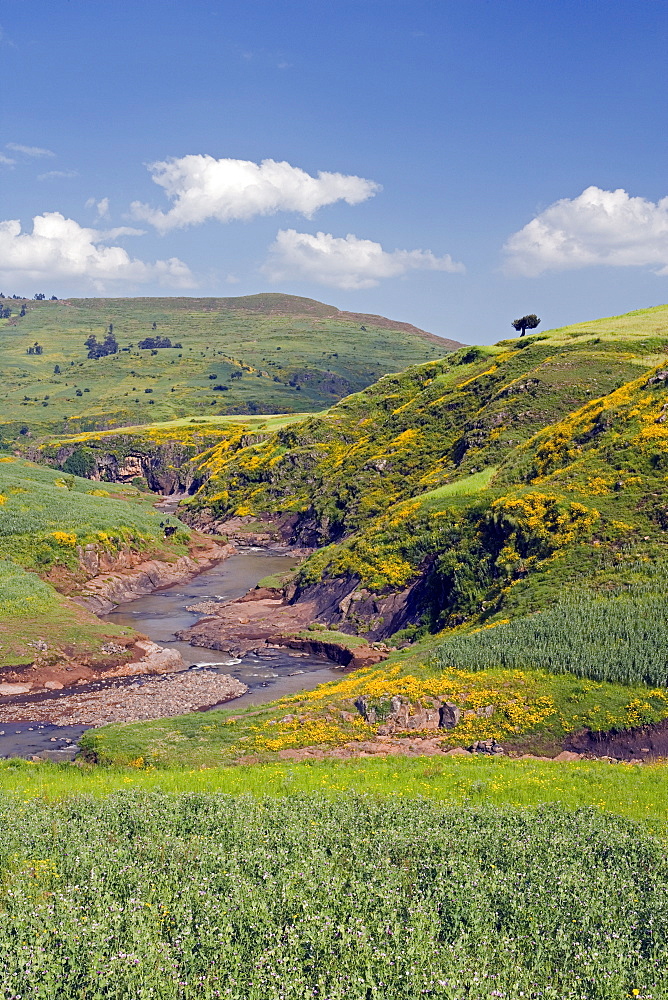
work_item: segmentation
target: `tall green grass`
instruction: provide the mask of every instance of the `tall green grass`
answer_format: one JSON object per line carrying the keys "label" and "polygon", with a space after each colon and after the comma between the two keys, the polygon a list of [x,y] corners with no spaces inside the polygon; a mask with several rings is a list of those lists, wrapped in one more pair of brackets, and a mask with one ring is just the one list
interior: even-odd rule
{"label": "tall green grass", "polygon": [[659,687],[668,687],[668,571],[664,565],[641,567],[647,578],[636,581],[608,596],[601,596],[586,590],[578,594],[571,592],[551,607],[539,612],[469,634],[449,637],[434,653],[434,662],[442,669],[457,667],[482,670],[500,666],[521,669],[542,669],[554,674],[569,673],[595,680],[626,684],[642,683]]}

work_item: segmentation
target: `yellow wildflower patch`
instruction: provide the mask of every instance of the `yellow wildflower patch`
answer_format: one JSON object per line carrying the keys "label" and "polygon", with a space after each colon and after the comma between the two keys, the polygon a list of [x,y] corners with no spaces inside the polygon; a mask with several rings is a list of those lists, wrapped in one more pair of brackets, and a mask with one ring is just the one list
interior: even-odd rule
{"label": "yellow wildflower patch", "polygon": [[55,531],[51,533],[51,535],[61,547],[75,547],[77,540],[76,535],[74,534],[62,531]]}

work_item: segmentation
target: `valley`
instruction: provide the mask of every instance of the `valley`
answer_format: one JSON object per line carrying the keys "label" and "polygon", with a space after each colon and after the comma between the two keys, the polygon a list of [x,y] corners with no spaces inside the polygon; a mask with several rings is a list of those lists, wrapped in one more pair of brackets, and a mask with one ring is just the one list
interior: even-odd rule
{"label": "valley", "polygon": [[[261,709],[230,727],[225,713],[184,725],[197,750],[191,762],[260,761],[313,746],[317,755],[389,738],[392,753],[398,734],[426,730],[439,753],[493,741],[510,753],[559,754],[579,732],[652,727],[668,717],[667,674],[663,638],[668,616],[665,574],[665,452],[661,436],[667,379],[660,360],[668,354],[668,307],[657,308],[481,347],[466,347],[383,378],[318,414],[180,416],[166,421],[68,434],[18,433],[0,458],[5,573],[3,698],[44,696],[44,684],[76,684],[183,667],[183,651],[193,648],[233,658],[270,654],[276,648],[330,658],[353,674],[316,692]],[[168,629],[166,653],[143,651],[147,640],[128,615],[108,614],[117,605],[191,577],[248,545],[292,556],[280,571],[262,574],[233,600],[192,603],[202,617]],[[155,767],[185,761],[178,719],[92,732],[83,740],[92,758],[126,763],[125,738]],[[271,303],[256,296],[261,331]],[[157,505],[152,491],[175,498]]]}
{"label": "valley", "polygon": [[[225,996],[298,998],[317,973],[328,997],[350,997],[348,978],[359,960],[365,995],[416,996],[461,997],[440,984],[463,975],[470,996],[611,998],[642,995],[633,982],[664,982],[624,915],[632,905],[643,927],[661,912],[654,891],[668,828],[664,775],[668,744],[666,409],[668,405],[668,306],[485,345],[437,351],[417,333],[401,331],[424,354],[396,373],[381,372],[338,401],[312,395],[299,412],[255,412],[237,395],[225,411],[203,414],[194,396],[166,402],[166,388],[155,394],[156,419],[116,424],[125,414],[92,402],[80,421],[4,422],[0,470],[0,734],[2,809],[22,799],[21,815],[1,836],[11,856],[11,914],[38,943],[49,897],[58,872],[60,897],[75,921],[58,948],[26,945],[27,965],[2,952],[14,991],[58,977],[70,992],[121,998],[185,974],[198,999]],[[94,969],[80,951],[109,933],[114,912],[123,913],[122,952],[136,957],[121,973],[102,948]],[[214,936],[216,965],[179,942],[172,967],[161,964],[167,934],[184,939],[189,919]],[[81,897],[71,845],[102,873],[91,896]],[[236,943],[225,950],[217,901],[224,829],[226,926]],[[417,950],[407,991],[402,988],[409,902]],[[581,938],[597,939],[608,920],[614,973]],[[454,914],[469,929],[445,934],[434,913]],[[353,950],[326,922],[356,929]],[[167,348],[152,348],[150,364],[172,367]],[[553,909],[554,884],[568,872],[562,899]],[[534,934],[559,941],[535,955]],[[498,934],[516,942],[499,959]],[[455,874],[444,882],[440,851]],[[345,378],[362,377],[347,356]],[[146,898],[148,870],[157,883]],[[132,844],[131,865],[119,844]]]}

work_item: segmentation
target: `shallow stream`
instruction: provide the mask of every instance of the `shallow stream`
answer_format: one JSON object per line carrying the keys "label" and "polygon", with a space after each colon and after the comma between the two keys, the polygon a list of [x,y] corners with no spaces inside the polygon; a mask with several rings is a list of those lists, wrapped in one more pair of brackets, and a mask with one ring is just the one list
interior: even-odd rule
{"label": "shallow stream", "polygon": [[282,649],[268,649],[257,655],[249,654],[240,659],[232,658],[219,651],[190,645],[174,638],[174,633],[194,624],[203,614],[185,610],[188,606],[204,601],[230,601],[242,596],[265,576],[286,571],[292,565],[291,556],[256,548],[241,551],[189,581],[160,590],[119,607],[104,618],[116,624],[134,628],[162,646],[178,650],[189,669],[212,669],[234,676],[249,687],[249,693],[233,701],[235,707],[266,702],[302,689],[313,689],[317,684],[342,676],[327,660]]}
{"label": "shallow stream", "polygon": [[[187,669],[211,669],[234,676],[249,688],[248,693],[228,703],[230,707],[239,708],[263,703],[302,690],[309,690],[326,681],[340,678],[341,674],[324,659],[281,649],[267,649],[257,655],[249,654],[239,659],[234,659],[219,651],[193,646],[175,639],[175,632],[194,624],[203,615],[185,610],[188,606],[204,601],[228,601],[240,597],[267,575],[284,572],[292,565],[291,556],[260,549],[251,548],[241,551],[189,581],[173,585],[118,607],[104,618],[118,625],[131,627],[162,646],[179,650]],[[34,754],[62,749],[63,759],[70,759],[71,755],[65,748],[70,747],[89,726],[60,727],[27,721],[0,724],[0,757],[16,756],[29,757]]]}

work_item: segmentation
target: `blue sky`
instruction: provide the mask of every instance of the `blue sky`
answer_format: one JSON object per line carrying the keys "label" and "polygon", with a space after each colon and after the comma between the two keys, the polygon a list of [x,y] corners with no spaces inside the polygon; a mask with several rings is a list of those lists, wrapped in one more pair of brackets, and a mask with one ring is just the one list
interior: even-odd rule
{"label": "blue sky", "polygon": [[668,302],[668,183],[666,179],[668,8],[664,0],[427,0],[257,0],[249,5],[217,0],[67,0],[4,0],[1,17],[0,288],[5,294],[110,295],[242,295],[271,289],[317,298],[345,309],[381,313],[466,342],[492,342],[509,334],[512,318],[535,311],[549,327]]}

